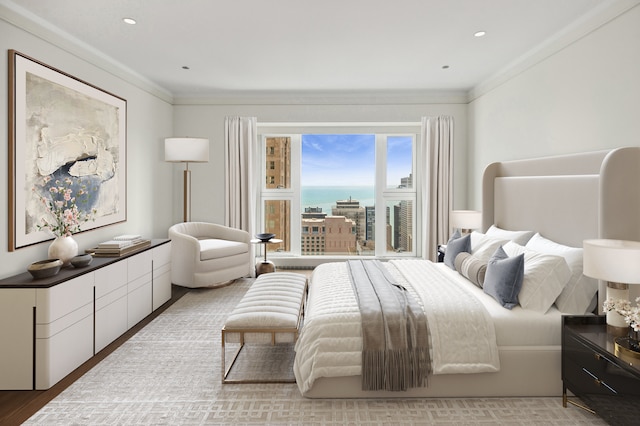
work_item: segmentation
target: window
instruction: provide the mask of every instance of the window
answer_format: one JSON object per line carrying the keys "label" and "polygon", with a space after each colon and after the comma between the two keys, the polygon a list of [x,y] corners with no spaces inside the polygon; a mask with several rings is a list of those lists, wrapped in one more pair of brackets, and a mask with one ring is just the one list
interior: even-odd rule
{"label": "window", "polygon": [[264,231],[276,234],[284,243],[277,245],[268,245],[269,250],[292,255],[371,256],[386,257],[419,255],[416,222],[419,211],[417,182],[415,178],[416,135],[412,133],[385,134],[381,133],[299,133],[262,135],[263,169],[266,185],[261,189],[262,208],[258,222],[263,224]]}

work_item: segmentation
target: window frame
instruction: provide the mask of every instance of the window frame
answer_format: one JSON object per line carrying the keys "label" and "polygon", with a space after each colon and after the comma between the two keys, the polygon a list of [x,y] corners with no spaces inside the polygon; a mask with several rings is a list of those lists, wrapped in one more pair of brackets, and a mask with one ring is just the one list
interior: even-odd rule
{"label": "window frame", "polygon": [[[256,211],[256,223],[264,230],[265,222],[264,206],[266,200],[288,200],[290,204],[290,251],[269,254],[278,257],[320,258],[328,260],[332,258],[364,258],[372,256],[323,255],[303,254],[302,240],[301,201],[302,194],[301,179],[301,150],[302,134],[375,134],[376,165],[375,182],[375,218],[383,218],[384,226],[375,226],[375,241],[386,241],[381,245],[376,245],[374,258],[421,257],[422,238],[421,221],[417,220],[422,215],[421,184],[421,175],[424,171],[417,169],[418,159],[422,148],[420,144],[420,123],[400,123],[390,124],[370,123],[353,125],[341,124],[286,125],[282,123],[275,124],[265,127],[264,131],[259,132],[258,138],[260,154],[257,159],[260,163],[261,176],[258,191],[258,207]],[[413,213],[411,219],[413,245],[412,250],[398,253],[387,251],[386,237],[386,207],[389,202],[405,200],[413,202]],[[387,188],[387,138],[399,136],[412,138],[412,188]],[[275,137],[289,137],[291,142],[291,188],[266,188],[266,140]],[[376,219],[376,224],[380,222]]]}

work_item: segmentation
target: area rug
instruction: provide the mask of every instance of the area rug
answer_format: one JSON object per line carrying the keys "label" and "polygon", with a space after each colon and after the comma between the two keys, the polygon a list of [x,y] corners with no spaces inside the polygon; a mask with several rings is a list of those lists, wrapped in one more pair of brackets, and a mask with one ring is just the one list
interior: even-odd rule
{"label": "area rug", "polygon": [[[220,425],[224,424],[255,425],[452,425],[496,424],[511,425],[605,425],[602,420],[576,407],[562,408],[561,398],[455,398],[373,400],[351,399],[315,400],[303,398],[295,384],[221,384],[220,330],[227,316],[249,287],[252,280],[244,279],[224,288],[192,290],[35,414],[25,424],[31,425]],[[248,351],[234,368],[234,374],[284,374],[290,374],[291,348],[281,347],[272,352],[259,348],[259,356]]]}

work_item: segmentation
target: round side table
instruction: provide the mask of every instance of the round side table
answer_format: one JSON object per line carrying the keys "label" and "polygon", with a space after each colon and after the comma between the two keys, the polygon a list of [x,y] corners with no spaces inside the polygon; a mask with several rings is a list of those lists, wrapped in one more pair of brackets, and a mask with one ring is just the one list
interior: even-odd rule
{"label": "round side table", "polygon": [[274,238],[271,239],[266,241],[265,240],[255,239],[249,240],[253,244],[260,244],[264,245],[264,258],[256,263],[256,277],[262,274],[276,271],[275,264],[267,259],[267,244],[275,244],[282,243],[283,240]]}

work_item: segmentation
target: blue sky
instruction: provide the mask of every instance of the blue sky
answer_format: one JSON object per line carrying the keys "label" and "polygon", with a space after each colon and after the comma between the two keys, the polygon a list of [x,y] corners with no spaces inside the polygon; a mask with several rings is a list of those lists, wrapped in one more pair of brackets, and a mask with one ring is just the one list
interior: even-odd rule
{"label": "blue sky", "polygon": [[[318,134],[316,135],[302,135],[302,186],[375,186],[375,135],[371,134],[363,135],[340,135]],[[391,137],[388,143],[389,173],[388,180],[394,184],[400,184],[400,177],[407,177],[411,170],[411,139],[406,137]]]}

